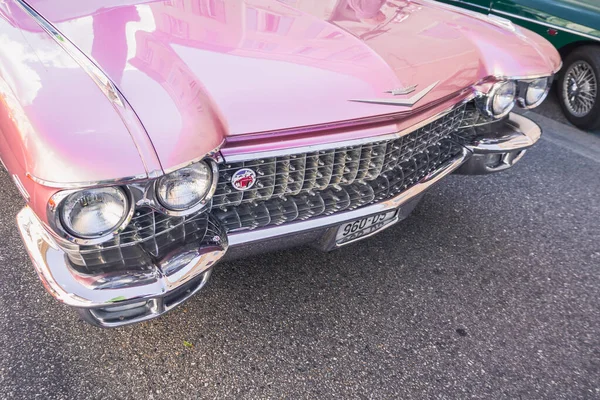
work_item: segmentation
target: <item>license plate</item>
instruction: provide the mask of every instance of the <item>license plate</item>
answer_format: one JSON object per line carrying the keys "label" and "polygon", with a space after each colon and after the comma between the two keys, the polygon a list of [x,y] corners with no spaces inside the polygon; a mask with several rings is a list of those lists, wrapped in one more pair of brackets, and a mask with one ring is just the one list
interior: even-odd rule
{"label": "license plate", "polygon": [[336,244],[339,245],[347,244],[356,240],[364,238],[373,234],[385,228],[398,220],[397,215],[399,210],[394,210],[383,213],[376,214],[353,221],[341,225],[338,229],[336,237]]}

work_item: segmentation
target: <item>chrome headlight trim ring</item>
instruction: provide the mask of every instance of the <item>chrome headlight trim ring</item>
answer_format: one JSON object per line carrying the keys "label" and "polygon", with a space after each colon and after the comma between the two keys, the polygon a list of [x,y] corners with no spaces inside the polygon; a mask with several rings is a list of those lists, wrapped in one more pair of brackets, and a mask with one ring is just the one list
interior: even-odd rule
{"label": "chrome headlight trim ring", "polygon": [[[184,210],[175,210],[167,208],[159,199],[157,194],[159,179],[152,180],[152,184],[147,186],[144,191],[144,199],[141,200],[141,204],[144,204],[166,215],[179,217],[188,215],[199,212],[207,208],[211,204],[212,198],[216,190],[219,178],[219,171],[217,163],[212,158],[206,158],[197,162],[204,162],[209,165],[211,173],[211,184],[210,188],[202,200],[197,204],[191,208]],[[188,165],[182,168],[190,167]]]}
{"label": "chrome headlight trim ring", "polygon": [[101,236],[85,238],[76,236],[67,230],[62,221],[62,210],[63,204],[66,198],[73,194],[87,189],[78,189],[66,190],[59,192],[52,196],[47,206],[48,221],[52,232],[61,239],[80,245],[92,245],[99,244],[111,239],[123,231],[129,224],[134,214],[135,205],[133,194],[127,187],[121,186],[113,186],[124,193],[127,200],[126,212],[124,216],[117,226],[107,234]]}
{"label": "chrome headlight trim ring", "polygon": [[[521,108],[526,109],[532,109],[540,106],[547,97],[551,89],[553,82],[554,76],[547,76],[545,77],[540,77],[533,79],[524,80],[520,80],[517,82],[518,86],[518,90],[517,103]],[[541,98],[536,102],[529,105],[526,100],[527,91],[532,83],[542,79],[547,79],[547,83],[545,91]]]}
{"label": "chrome headlight trim ring", "polygon": [[[475,100],[477,106],[482,114],[487,117],[497,120],[501,119],[507,116],[514,108],[518,94],[518,86],[516,80],[502,80],[494,83],[492,87],[487,94],[479,93]],[[493,102],[495,97],[500,89],[505,85],[506,85],[511,83],[515,84],[515,96],[511,106],[510,106],[501,113],[496,115],[493,110]]]}

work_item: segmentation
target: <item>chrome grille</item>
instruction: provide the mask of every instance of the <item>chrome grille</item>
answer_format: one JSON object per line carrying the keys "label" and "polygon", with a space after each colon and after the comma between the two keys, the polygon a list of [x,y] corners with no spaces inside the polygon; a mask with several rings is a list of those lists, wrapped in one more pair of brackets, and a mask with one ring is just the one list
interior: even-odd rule
{"label": "chrome grille", "polygon": [[267,200],[214,209],[213,212],[222,223],[226,231],[231,231],[260,228],[270,225],[279,225],[290,222],[306,220],[313,217],[330,215],[337,212],[348,211],[392,197],[411,187],[422,178],[445,162],[452,159],[460,154],[462,147],[445,138],[439,145],[432,146],[413,158],[397,165],[371,181],[357,181],[348,185],[337,185],[329,187],[321,191],[313,191],[292,196],[276,197]]}
{"label": "chrome grille", "polygon": [[[226,231],[253,229],[270,225],[275,225],[353,209],[394,196],[405,190],[446,161],[455,157],[462,149],[451,139],[462,125],[467,105],[463,105],[430,124],[400,138],[353,146],[348,146],[314,152],[267,158],[221,165],[218,185],[213,200],[213,212],[222,222]],[[230,182],[233,174],[241,168],[250,168],[256,172],[257,181],[251,189],[244,191],[235,190]]]}

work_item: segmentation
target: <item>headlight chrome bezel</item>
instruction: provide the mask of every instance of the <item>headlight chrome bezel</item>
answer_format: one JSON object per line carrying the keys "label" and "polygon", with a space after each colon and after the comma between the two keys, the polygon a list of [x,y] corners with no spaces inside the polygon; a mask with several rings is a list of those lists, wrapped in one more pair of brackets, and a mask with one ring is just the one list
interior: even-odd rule
{"label": "headlight chrome bezel", "polygon": [[[478,96],[476,99],[476,103],[481,113],[487,117],[496,120],[502,119],[514,110],[515,104],[521,108],[526,109],[532,109],[540,106],[547,97],[551,89],[554,77],[552,74],[548,76],[540,76],[528,78],[505,78],[498,80],[491,84],[491,88],[486,92],[477,90]],[[515,97],[512,105],[503,112],[499,114],[494,113],[493,108],[493,102],[500,89],[505,85],[511,83],[515,85]],[[527,102],[527,93],[532,83],[546,79],[546,87],[542,96],[536,102],[530,103]]]}
{"label": "headlight chrome bezel", "polygon": [[52,196],[48,204],[48,221],[53,231],[63,239],[81,245],[93,245],[105,242],[123,231],[130,222],[134,214],[134,199],[131,191],[126,186],[106,186],[122,191],[127,201],[124,215],[116,226],[107,233],[102,235],[94,236],[78,236],[65,227],[62,214],[65,200],[70,196],[76,193],[92,189],[101,189],[104,187],[87,188],[66,190],[59,192]]}
{"label": "headlight chrome bezel", "polygon": [[[553,81],[553,76],[548,76],[546,77],[541,77],[533,79],[521,80],[518,81],[518,92],[517,103],[521,108],[528,109],[532,109],[540,106],[547,97],[551,89]],[[527,101],[527,92],[532,84],[537,81],[543,80],[544,78],[546,81],[546,86],[545,90],[543,94],[538,101],[530,104]]]}
{"label": "headlight chrome bezel", "polygon": [[[200,161],[208,164],[212,173],[211,187],[202,201],[191,208],[184,210],[170,210],[160,202],[156,194],[156,184],[162,176],[148,181],[117,185],[108,185],[65,190],[58,192],[52,196],[47,205],[47,220],[52,232],[61,239],[79,245],[94,245],[106,242],[125,230],[134,216],[136,207],[148,207],[162,214],[180,217],[200,212],[210,205],[217,186],[219,175],[218,166],[214,159],[208,157]],[[65,199],[75,193],[91,189],[99,189],[104,187],[117,188],[125,194],[127,199],[127,211],[125,216],[115,229],[104,235],[96,237],[78,237],[66,229],[62,221],[62,209]],[[189,164],[177,169],[188,167]]]}
{"label": "headlight chrome bezel", "polygon": [[[161,201],[158,195],[158,186],[162,177],[155,179],[145,192],[145,198],[149,201],[148,205],[162,213],[171,216],[186,216],[203,210],[209,205],[216,190],[219,177],[219,173],[218,166],[214,160],[208,158],[200,161],[208,164],[211,174],[211,185],[208,191],[202,200],[193,207],[183,210],[177,210],[169,208]],[[173,173],[194,164],[190,164],[169,173]]]}
{"label": "headlight chrome bezel", "polygon": [[[518,86],[516,81],[512,80],[502,80],[504,81],[499,81],[494,84],[487,94],[482,95],[477,98],[477,104],[479,108],[481,113],[486,117],[498,120],[503,118],[507,116],[515,107],[518,95]],[[494,113],[493,106],[494,100],[499,91],[507,84],[512,84],[516,85],[514,90],[515,94],[510,106],[503,111],[504,112],[498,114]]]}

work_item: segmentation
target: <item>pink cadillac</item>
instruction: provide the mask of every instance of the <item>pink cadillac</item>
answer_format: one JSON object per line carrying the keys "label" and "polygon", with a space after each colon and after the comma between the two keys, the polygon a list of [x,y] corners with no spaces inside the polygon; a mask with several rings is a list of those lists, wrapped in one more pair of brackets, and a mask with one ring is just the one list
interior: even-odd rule
{"label": "pink cadillac", "polygon": [[513,107],[534,108],[542,102],[562,61],[553,47],[540,37],[501,18],[483,16],[425,0],[5,0],[0,3],[0,157],[26,203],[17,219],[22,238],[43,284],[56,299],[76,308],[85,321],[104,327],[114,327],[155,318],[186,300],[205,285],[214,266],[221,260],[308,243],[324,251],[339,248],[372,235],[407,217],[427,189],[451,173],[484,174],[510,169],[541,136],[540,128],[522,115],[511,113]]}

